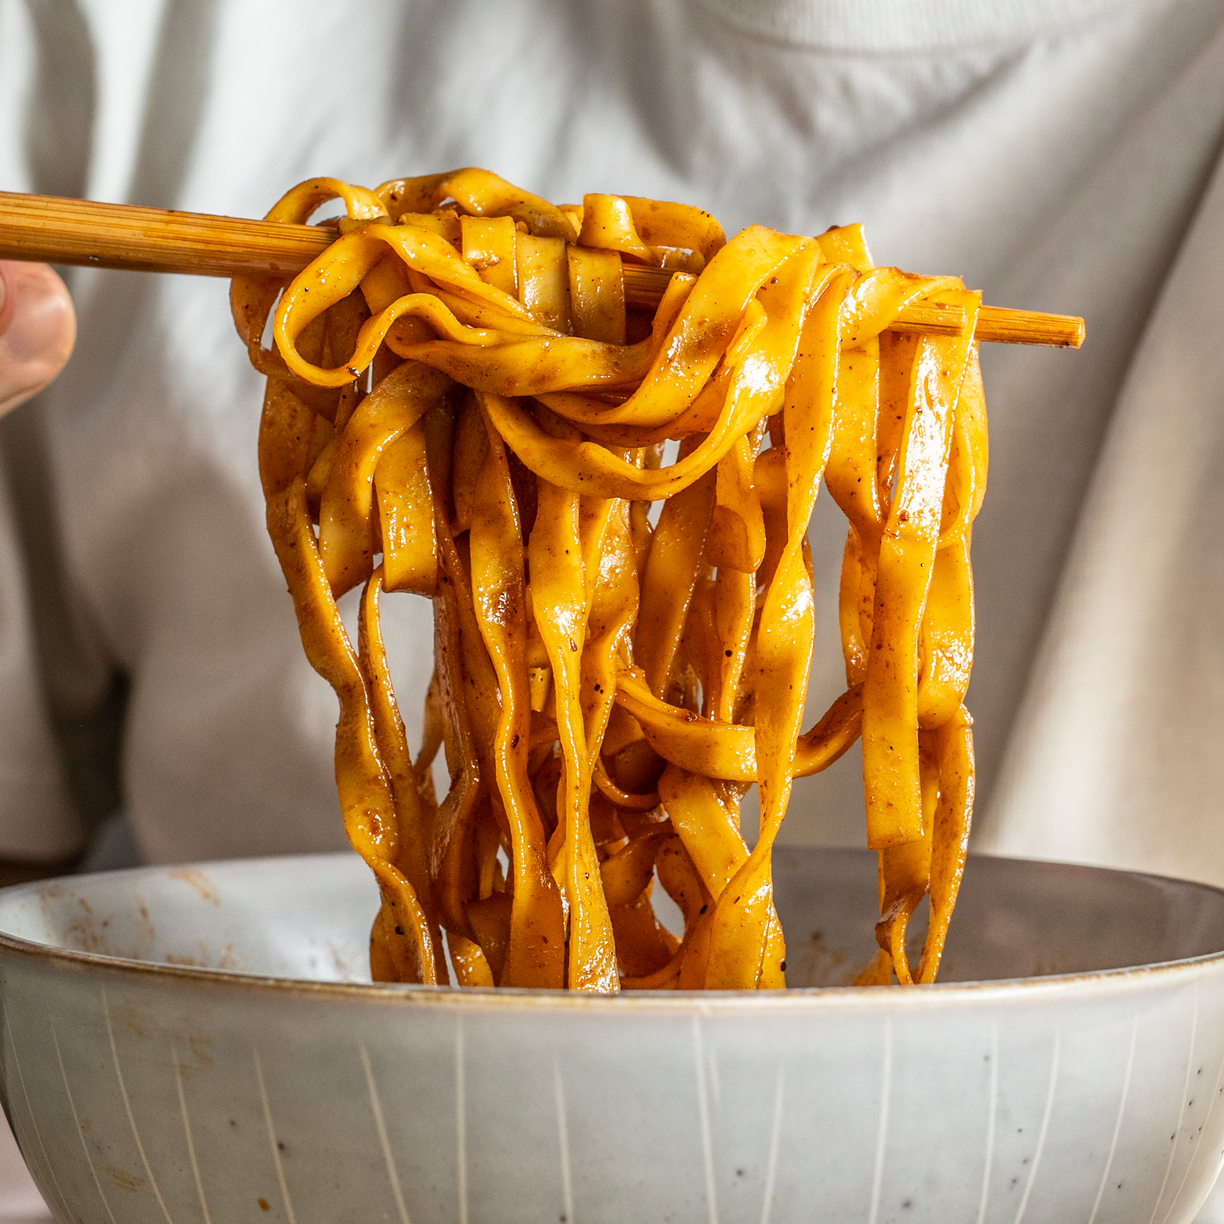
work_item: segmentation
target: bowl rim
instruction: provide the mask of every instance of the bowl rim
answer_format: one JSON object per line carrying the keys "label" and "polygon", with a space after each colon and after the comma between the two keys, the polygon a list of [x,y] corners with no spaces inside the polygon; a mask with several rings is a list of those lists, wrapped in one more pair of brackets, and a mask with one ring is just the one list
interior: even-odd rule
{"label": "bowl rim", "polygon": [[[995,1003],[1007,999],[1037,1003],[1053,993],[1060,1000],[1174,987],[1182,977],[1187,986],[1224,966],[1224,950],[1149,964],[1028,977],[937,983],[907,988],[840,986],[794,987],[777,991],[716,991],[632,990],[609,996],[564,989],[474,988],[412,984],[314,980],[134,959],[43,944],[0,930],[0,994],[7,957],[41,967],[148,983],[174,983],[199,991],[212,988],[282,997],[289,994],[315,1000],[400,1006],[430,1006],[468,1010],[532,1010],[609,1013],[611,1009],[690,1015],[748,1011],[752,1013],[829,1010],[897,1011]],[[42,889],[80,882],[194,869],[205,871],[250,864],[354,857],[351,851],[204,861],[186,864],[160,864],[26,882],[0,889],[0,900],[22,893],[37,896]],[[1093,865],[985,854],[971,857],[1106,874],[1187,887],[1224,896],[1224,889],[1201,881]],[[778,850],[811,850],[864,853],[853,847],[783,847]]]}

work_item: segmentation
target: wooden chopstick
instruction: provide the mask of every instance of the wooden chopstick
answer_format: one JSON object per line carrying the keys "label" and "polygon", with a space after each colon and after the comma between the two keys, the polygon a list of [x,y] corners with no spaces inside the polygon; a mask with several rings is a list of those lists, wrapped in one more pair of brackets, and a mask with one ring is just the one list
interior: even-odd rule
{"label": "wooden chopstick", "polygon": [[[1084,320],[1078,317],[986,306],[981,306],[973,335],[980,342],[998,342],[1080,348],[1085,338]],[[924,302],[906,307],[890,324],[888,330],[908,334],[959,334],[965,326],[965,314],[962,308]],[[649,309],[657,305],[673,272],[663,269],[625,264],[622,268],[627,305]]]}
{"label": "wooden chopstick", "polygon": [[[83,266],[227,277],[243,273],[267,273],[288,277],[302,270],[337,238],[335,228],[280,223],[0,191],[0,258]],[[975,330],[976,340],[1079,348],[1084,341],[1084,321],[1076,317],[982,306]],[[893,332],[956,334],[965,326],[964,312],[959,308],[923,303],[906,308],[889,327]],[[627,263],[623,269],[627,305],[650,310],[659,303],[672,271]]]}
{"label": "wooden chopstick", "polygon": [[338,233],[331,229],[17,193],[0,193],[0,257],[61,264],[227,277],[242,273],[270,273],[291,276],[302,270],[334,241]]}

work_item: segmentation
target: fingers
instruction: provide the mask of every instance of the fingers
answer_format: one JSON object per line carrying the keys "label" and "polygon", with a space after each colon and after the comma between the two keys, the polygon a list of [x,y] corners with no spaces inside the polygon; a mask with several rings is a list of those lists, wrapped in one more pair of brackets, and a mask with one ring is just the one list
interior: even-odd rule
{"label": "fingers", "polygon": [[71,354],[76,332],[75,315],[71,299],[62,281],[48,265],[19,262],[0,261],[0,416],[45,388],[58,374]]}

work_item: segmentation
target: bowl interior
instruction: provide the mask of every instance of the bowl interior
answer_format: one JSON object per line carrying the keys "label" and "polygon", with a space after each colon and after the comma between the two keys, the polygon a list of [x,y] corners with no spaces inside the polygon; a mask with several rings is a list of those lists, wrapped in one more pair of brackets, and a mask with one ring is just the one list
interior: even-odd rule
{"label": "bowl interior", "polygon": [[[345,853],[131,870],[20,886],[0,892],[0,933],[52,947],[139,961],[317,981],[369,982],[366,941],[378,894],[370,873],[355,855]],[[1114,969],[1208,955],[1224,950],[1224,893],[1206,885],[1095,868],[974,856],[966,869],[940,982],[986,981]],[[775,854],[775,894],[786,937],[790,986],[848,985],[875,948],[876,869],[874,856],[865,851],[781,847]],[[925,920],[918,914],[912,944],[916,953]]]}

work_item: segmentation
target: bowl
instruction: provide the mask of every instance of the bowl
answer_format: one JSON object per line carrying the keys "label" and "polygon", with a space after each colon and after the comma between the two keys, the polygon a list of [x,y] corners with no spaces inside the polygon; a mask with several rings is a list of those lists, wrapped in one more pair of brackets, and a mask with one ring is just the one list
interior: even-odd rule
{"label": "bowl", "polygon": [[1202,885],[1105,870],[980,857],[970,862],[940,985],[911,989],[837,989],[872,952],[875,859],[863,852],[784,849],[776,853],[776,899],[788,937],[789,992],[763,995],[654,993],[602,998],[555,992],[475,991],[369,984],[364,953],[377,893],[365,867],[351,854],[136,870],[12,888],[0,895],[0,1081],[5,1109],[32,1173],[58,1221],[88,1224],[286,1223],[499,1224],[893,1222],[1180,1224],[1191,1220],[1221,1164],[1224,1130],[1224,893]]}

